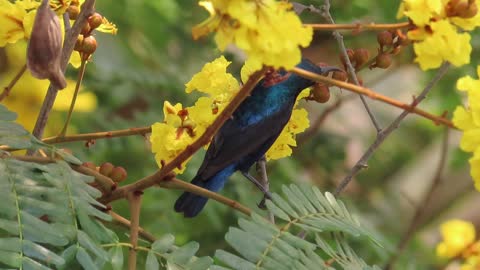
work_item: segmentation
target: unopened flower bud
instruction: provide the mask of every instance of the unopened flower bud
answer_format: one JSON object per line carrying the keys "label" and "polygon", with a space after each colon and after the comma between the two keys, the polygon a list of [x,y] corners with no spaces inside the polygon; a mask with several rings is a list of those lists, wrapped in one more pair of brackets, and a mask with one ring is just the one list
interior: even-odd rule
{"label": "unopened flower bud", "polygon": [[97,47],[97,43],[95,38],[92,36],[88,36],[84,38],[82,44],[81,49],[80,51],[88,55],[90,55],[94,53]]}
{"label": "unopened flower bud", "polygon": [[77,40],[75,44],[74,49],[76,51],[80,51],[82,48],[84,37],[82,34],[79,34],[78,38],[77,36]]}
{"label": "unopened flower bud", "polygon": [[69,16],[70,20],[75,20],[77,19],[80,12],[80,11],[79,7],[74,5],[70,5],[67,9],[67,12]]}
{"label": "unopened flower bud", "polygon": [[344,71],[335,71],[332,76],[332,78],[337,80],[345,82],[348,78],[347,73]]}
{"label": "unopened flower bud", "polygon": [[34,77],[41,79],[49,79],[51,83],[59,89],[65,88],[67,84],[63,73],[60,67],[60,62],[62,46],[62,38],[60,22],[57,16],[50,8],[48,0],[43,0],[37,11],[28,45],[27,54],[27,66]]}
{"label": "unopened flower bud", "polygon": [[99,171],[101,174],[106,176],[109,177],[112,172],[114,168],[114,165],[108,162],[105,162],[100,166]]}
{"label": "unopened flower bud", "polygon": [[369,60],[369,52],[367,49],[361,48],[357,48],[359,49],[355,49],[354,54],[354,58],[356,63],[356,67],[359,67],[365,63]]}
{"label": "unopened flower bud", "polygon": [[377,39],[378,43],[382,46],[391,46],[393,43],[393,36],[391,32],[387,31],[382,31],[377,34]]}
{"label": "unopened flower bud", "polygon": [[94,29],[98,27],[102,24],[103,20],[103,16],[98,13],[95,13],[88,18],[88,23],[91,29]]}
{"label": "unopened flower bud", "polygon": [[92,162],[85,162],[81,165],[83,166],[93,170],[96,170],[96,165]]}
{"label": "unopened flower bud", "polygon": [[119,166],[120,167],[117,167],[113,168],[109,177],[115,182],[121,182],[127,178],[127,172],[124,168]]}
{"label": "unopened flower bud", "polygon": [[91,28],[89,23],[87,22],[86,22],[83,27],[81,31],[81,35],[82,34],[85,36],[89,36],[91,32]]}
{"label": "unopened flower bud", "polygon": [[320,103],[325,103],[329,100],[330,96],[330,92],[328,87],[324,84],[321,84],[317,83],[312,87],[310,92],[312,99]]}
{"label": "unopened flower bud", "polygon": [[388,68],[391,64],[392,62],[391,55],[386,53],[379,53],[381,54],[377,55],[375,65],[374,63],[374,67],[376,67],[384,69]]}

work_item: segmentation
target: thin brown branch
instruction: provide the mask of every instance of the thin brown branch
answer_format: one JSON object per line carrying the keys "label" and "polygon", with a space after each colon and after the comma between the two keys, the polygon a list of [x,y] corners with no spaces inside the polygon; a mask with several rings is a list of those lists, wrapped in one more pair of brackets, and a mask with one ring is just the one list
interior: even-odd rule
{"label": "thin brown branch", "polygon": [[385,129],[382,132],[378,133],[376,138],[372,145],[368,148],[364,154],[357,162],[346,177],[342,181],[338,186],[334,194],[337,196],[349,184],[353,177],[359,173],[363,169],[367,167],[367,162],[376,150],[393,131],[397,129],[399,125],[408,114],[412,112],[415,108],[426,96],[432,89],[436,84],[447,72],[450,66],[450,63],[444,63],[439,69],[434,77],[427,85],[423,90],[418,97],[416,97],[410,106],[406,109]]}
{"label": "thin brown branch", "polygon": [[110,194],[100,199],[105,203],[106,203],[125,197],[130,192],[136,190],[141,191],[156,184],[168,178],[167,176],[177,167],[181,167],[184,161],[185,161],[203,146],[207,144],[211,138],[223,124],[226,121],[230,118],[233,113],[241,103],[248,96],[267,69],[263,67],[263,69],[252,74],[247,82],[243,86],[236,95],[215,120],[197,140],[187,147],[172,160],[166,164],[159,170],[153,174],[142,179],[132,184],[119,188]]}
{"label": "thin brown branch", "polygon": [[212,199],[228,206],[248,216],[250,216],[252,212],[250,209],[236,201],[228,198],[217,193],[197,186],[175,178],[165,181],[160,182],[158,186],[169,189],[177,189],[186,191]]}
{"label": "thin brown branch", "polygon": [[72,135],[62,137],[58,136],[46,138],[42,140],[44,143],[53,144],[67,142],[84,141],[88,141],[105,138],[122,137],[124,136],[139,135],[145,136],[146,134],[151,133],[151,126],[148,127],[132,128],[121,130],[110,131],[102,132],[88,133]]}
{"label": "thin brown branch", "polygon": [[[63,46],[62,50],[62,54],[60,62],[61,70],[65,73],[67,66],[69,60],[74,48],[74,46],[80,33],[88,18],[94,11],[95,0],[86,0],[82,6],[81,11],[72,28],[66,32]],[[48,90],[36,121],[36,123],[32,134],[39,139],[43,138],[43,133],[55,100],[58,92],[58,88],[50,84]],[[32,150],[27,153],[32,154]]]}
{"label": "thin brown branch", "polygon": [[71,103],[64,126],[59,135],[59,137],[63,137],[66,135],[67,129],[71,119],[75,105],[81,83],[82,83],[85,72],[87,60],[86,59],[82,59],[75,88]]}
{"label": "thin brown branch", "polygon": [[[95,182],[99,185],[104,193],[107,194],[111,193],[112,191],[116,189],[117,185],[112,179],[108,177],[103,175],[96,171],[84,166],[78,165],[69,164],[72,169],[78,172],[83,174],[92,176],[95,178]],[[33,162],[43,164],[54,163],[58,160],[47,157],[31,156],[8,156],[8,157],[23,161],[29,162]]]}
{"label": "thin brown branch", "polygon": [[[341,52],[342,57],[347,68],[347,71],[354,84],[359,86],[360,84],[356,75],[356,72],[348,56],[346,48],[343,40],[343,36],[337,31],[333,31],[333,35],[336,40]],[[370,118],[372,123],[377,131],[377,134],[381,132],[382,129],[364,97],[365,96],[359,95],[362,102]],[[335,25],[333,18],[330,13],[330,0],[325,0],[323,5],[321,9],[322,10],[321,14],[327,21],[330,25]]]}
{"label": "thin brown branch", "polygon": [[[125,228],[130,230],[131,228],[131,221],[118,214],[112,211],[107,212],[112,216],[113,220],[114,223],[119,225]],[[150,242],[154,242],[158,239],[155,236],[139,226],[138,228],[138,232],[139,236],[146,240]]]}
{"label": "thin brown branch", "polygon": [[136,248],[137,248],[138,237],[140,224],[141,201],[142,197],[142,191],[135,191],[130,193],[129,193],[127,197],[129,204],[131,218],[130,235],[130,243],[132,246],[129,251],[128,264],[128,270],[136,270],[137,252]]}
{"label": "thin brown branch", "polygon": [[25,66],[27,65],[23,65],[21,69],[19,71],[11,81],[4,89],[2,93],[0,95],[0,103],[4,98],[8,97],[11,91],[14,86],[22,76],[25,72],[27,67]]}
{"label": "thin brown branch", "polygon": [[[265,191],[269,192],[270,188],[268,176],[266,168],[266,158],[264,154],[261,159],[257,161],[256,165],[256,169],[258,177],[259,182],[263,187]],[[268,211],[268,220],[273,224],[275,224],[275,219],[273,213],[270,211]],[[265,207],[265,202],[268,198],[264,196],[262,200],[259,205],[259,207]]]}
{"label": "thin brown branch", "polygon": [[361,94],[368,97],[372,99],[378,100],[383,102],[405,110],[431,120],[436,124],[441,124],[449,127],[453,129],[457,129],[456,128],[451,121],[442,116],[437,116],[417,108],[418,102],[417,104],[414,100],[413,104],[407,104],[377,93],[372,90],[368,88],[333,79],[325,76],[320,75],[301,69],[295,67],[291,72],[318,82],[326,83],[330,85],[334,85],[340,88],[353,92]]}
{"label": "thin brown branch", "polygon": [[446,164],[448,152],[449,130],[445,129],[441,150],[439,162],[434,174],[433,178],[425,196],[416,209],[411,221],[406,231],[398,244],[395,252],[393,252],[384,269],[387,270],[391,269],[406,247],[407,245],[414,235],[421,223],[422,218],[427,207],[434,193],[434,192],[441,182],[442,174]]}
{"label": "thin brown branch", "polygon": [[353,30],[357,31],[370,30],[378,31],[379,30],[385,30],[402,29],[407,28],[411,26],[411,22],[402,22],[400,23],[383,24],[369,23],[363,23],[341,24],[304,24],[304,26],[309,26],[316,30],[324,31],[341,30]]}

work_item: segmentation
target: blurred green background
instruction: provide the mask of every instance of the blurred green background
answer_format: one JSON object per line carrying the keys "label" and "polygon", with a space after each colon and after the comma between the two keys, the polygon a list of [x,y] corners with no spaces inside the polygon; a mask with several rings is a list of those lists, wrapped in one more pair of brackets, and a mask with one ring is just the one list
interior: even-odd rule
{"label": "blurred green background", "polygon": [[[74,114],[72,122],[78,133],[105,131],[146,126],[163,120],[163,101],[191,105],[199,96],[195,94],[187,95],[184,91],[184,84],[205,64],[222,54],[215,47],[211,36],[198,41],[192,41],[191,27],[209,16],[194,0],[140,0],[132,1],[97,1],[97,10],[118,26],[118,35],[96,34],[98,48],[87,70],[84,86],[98,97],[98,106],[94,112]],[[386,141],[369,162],[369,168],[362,172],[341,196],[364,224],[373,228],[383,235],[387,248],[373,252],[366,242],[355,243],[356,251],[370,263],[381,264],[388,256],[407,226],[416,205],[421,199],[438,163],[443,128],[417,116],[409,116],[395,133]],[[375,131],[358,98],[354,96],[343,103],[312,136],[300,143],[291,157],[267,163],[272,192],[280,192],[282,184],[305,183],[318,186],[322,191],[332,191],[375,138]],[[400,262],[402,269],[426,269],[437,263],[434,258],[434,244],[438,241],[437,224],[449,217],[465,218],[480,223],[480,215],[470,210],[479,200],[478,193],[473,190],[467,164],[468,156],[457,149],[459,133],[453,130],[450,134],[450,151],[442,183],[423,219],[421,230]],[[179,245],[192,240],[199,242],[201,246],[199,254],[212,256],[216,248],[228,248],[223,238],[229,226],[235,225],[240,214],[225,206],[211,201],[201,215],[194,219],[185,219],[173,211],[173,203],[180,192],[151,187],[144,194],[140,225],[158,237],[166,233],[174,234]],[[127,183],[133,182],[159,169],[144,137],[131,137],[98,140],[88,148],[82,142],[63,144],[84,161],[91,161],[98,165],[107,161],[127,169],[128,175]],[[394,60],[394,65],[387,70],[364,71],[360,73],[366,86],[384,94],[409,103],[413,95],[418,94],[434,72],[423,73],[411,62],[414,56],[410,48],[405,48]],[[338,23],[365,22],[395,22],[399,1],[347,0],[332,2],[332,14]],[[462,100],[455,90],[455,80],[464,74],[474,75],[479,44],[478,35],[473,35],[474,53],[471,66],[451,71],[434,90],[421,107],[438,115],[446,110],[451,112]],[[263,195],[240,175],[234,175],[221,193],[264,214],[256,205]],[[308,58],[340,66],[337,44],[329,32],[316,32],[313,44],[304,53]],[[346,46],[353,48],[367,48],[373,56],[377,50],[376,35],[372,32],[352,33],[344,31]],[[310,121],[314,122],[325,108],[337,100],[352,95],[344,90],[331,87],[332,99],[326,104],[303,102],[310,112]],[[400,111],[371,100],[374,112],[383,126],[388,125]],[[238,50],[230,48],[224,53],[233,63],[229,69],[237,78],[244,59]],[[203,157],[203,149],[193,158],[184,174],[177,177],[188,182],[193,177]],[[115,211],[128,218],[128,208],[125,201],[116,201],[112,206]],[[306,12],[300,16],[304,22],[323,23],[319,15]],[[1,71],[9,70],[9,59],[3,59]],[[68,74],[72,79],[76,77],[76,70],[70,69]],[[300,1],[319,6],[323,1]],[[128,237],[123,229],[117,228],[121,235]]]}

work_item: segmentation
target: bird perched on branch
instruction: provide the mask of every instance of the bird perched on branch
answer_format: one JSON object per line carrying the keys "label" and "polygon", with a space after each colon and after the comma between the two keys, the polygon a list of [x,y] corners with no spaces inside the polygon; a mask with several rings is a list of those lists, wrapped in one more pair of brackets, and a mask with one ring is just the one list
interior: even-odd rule
{"label": "bird perched on branch", "polygon": [[[265,76],[253,89],[250,96],[243,101],[233,114],[231,118],[225,122],[214,137],[205,155],[203,162],[191,183],[215,192],[219,191],[231,175],[236,171],[240,171],[246,178],[254,183],[268,197],[268,192],[248,172],[251,166],[263,156],[276,140],[289,120],[297,97],[303,89],[312,86],[315,82],[297,75],[283,71],[279,71]],[[195,217],[204,207],[208,198],[188,192],[184,192],[177,200],[174,207],[176,212],[183,212],[185,217]],[[319,67],[307,59],[303,59],[297,67],[322,75],[338,69],[334,67]]]}

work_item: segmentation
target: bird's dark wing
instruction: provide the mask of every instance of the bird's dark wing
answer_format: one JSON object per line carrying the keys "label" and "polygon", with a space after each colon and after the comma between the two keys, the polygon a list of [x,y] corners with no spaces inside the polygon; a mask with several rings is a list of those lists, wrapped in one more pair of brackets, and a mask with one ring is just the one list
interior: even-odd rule
{"label": "bird's dark wing", "polygon": [[288,121],[291,115],[291,109],[286,109],[275,113],[256,124],[245,127],[241,126],[233,119],[228,120],[214,137],[207,151],[203,162],[197,173],[197,177],[199,177],[203,180],[207,180],[213,176],[219,171],[246,156],[254,154],[257,151],[261,150],[266,143],[272,144],[279,135]]}

